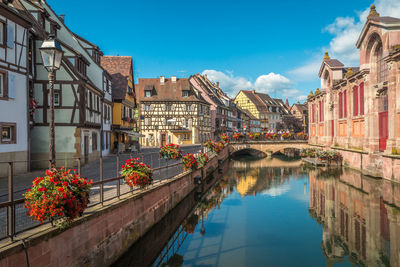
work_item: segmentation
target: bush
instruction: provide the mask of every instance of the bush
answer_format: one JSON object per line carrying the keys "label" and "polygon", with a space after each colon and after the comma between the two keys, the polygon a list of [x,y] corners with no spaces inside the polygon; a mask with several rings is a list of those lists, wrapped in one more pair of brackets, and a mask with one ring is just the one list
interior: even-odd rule
{"label": "bush", "polygon": [[65,218],[70,221],[77,217],[82,215],[89,202],[89,195],[92,184],[92,180],[89,181],[85,178],[80,177],[75,170],[66,170],[63,166],[59,169],[46,170],[44,177],[37,177],[32,184],[32,188],[28,189],[24,195],[25,199],[25,208],[28,209],[28,214],[32,219],[42,223],[47,220],[52,221],[59,218]]}
{"label": "bush", "polygon": [[125,164],[126,165],[122,165],[121,171],[121,175],[124,177],[126,184],[127,184],[131,187],[138,186],[143,188],[144,187],[150,184],[151,184],[153,175],[153,170],[147,165],[139,161],[141,159],[137,158],[133,158],[135,159],[128,159]]}

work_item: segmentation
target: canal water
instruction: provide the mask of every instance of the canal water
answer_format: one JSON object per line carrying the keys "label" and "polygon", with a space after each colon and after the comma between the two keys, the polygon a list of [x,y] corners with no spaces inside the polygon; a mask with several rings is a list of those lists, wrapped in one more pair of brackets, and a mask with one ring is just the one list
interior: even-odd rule
{"label": "canal water", "polygon": [[282,157],[273,159],[230,161],[223,174],[217,178],[214,186],[200,197],[200,189],[196,190],[183,201],[124,255],[118,261],[114,266],[285,266],[400,266],[400,185],[389,181],[370,178],[348,169],[328,169],[302,165],[300,161],[287,160]]}

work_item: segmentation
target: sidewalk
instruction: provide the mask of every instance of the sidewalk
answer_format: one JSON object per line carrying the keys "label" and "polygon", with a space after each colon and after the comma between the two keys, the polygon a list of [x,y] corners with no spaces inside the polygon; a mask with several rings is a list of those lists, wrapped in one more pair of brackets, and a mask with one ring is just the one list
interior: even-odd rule
{"label": "sidewalk", "polygon": [[[143,162],[151,166],[152,168],[156,168],[166,166],[168,161],[159,158],[159,147],[147,147],[141,149],[141,152],[129,154],[129,153],[120,154],[120,160],[118,169],[117,167],[117,157],[114,153],[103,157],[103,179],[105,180],[119,176],[120,167],[125,161],[131,157],[140,157]],[[32,182],[35,178],[43,175],[45,171],[36,171],[14,176],[14,198],[17,199],[21,198],[23,193],[30,187]],[[96,160],[81,167],[81,176],[96,181],[100,181],[100,161]],[[5,177],[0,179],[0,203],[8,200],[8,179]],[[183,154],[196,152],[202,147],[199,145],[192,145],[188,146],[182,146]],[[177,162],[170,160],[168,163],[170,165]],[[155,180],[161,178],[155,176]]]}

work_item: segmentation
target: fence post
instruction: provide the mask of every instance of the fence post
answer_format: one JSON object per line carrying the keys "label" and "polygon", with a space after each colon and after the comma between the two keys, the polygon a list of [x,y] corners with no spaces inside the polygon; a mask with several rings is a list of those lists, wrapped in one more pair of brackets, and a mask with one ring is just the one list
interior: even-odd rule
{"label": "fence post", "polygon": [[103,174],[103,159],[104,158],[100,157],[100,201],[101,205],[103,205],[104,197],[104,191]]}
{"label": "fence post", "polygon": [[10,206],[8,206],[8,216],[7,214],[8,220],[8,234],[12,242],[15,232],[15,214],[14,195],[13,166],[13,162],[9,162],[8,169],[8,196],[10,204]]}
{"label": "fence post", "polygon": [[[120,157],[119,153],[117,153],[116,164],[116,176],[117,178],[120,177],[119,169],[120,167]],[[117,197],[120,198],[120,179],[116,180],[117,184]]]}
{"label": "fence post", "polygon": [[81,159],[79,156],[78,161],[78,173],[81,174]]}

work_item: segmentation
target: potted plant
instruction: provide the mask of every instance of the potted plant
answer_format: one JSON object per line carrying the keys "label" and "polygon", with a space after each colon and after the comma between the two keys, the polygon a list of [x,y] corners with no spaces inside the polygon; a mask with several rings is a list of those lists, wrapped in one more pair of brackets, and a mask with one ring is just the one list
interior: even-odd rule
{"label": "potted plant", "polygon": [[260,133],[251,133],[250,132],[249,137],[253,140],[259,139],[260,135]]}
{"label": "potted plant", "polygon": [[204,144],[204,146],[208,148],[208,149],[212,151],[214,150],[215,142],[213,140],[209,139],[207,139]]}
{"label": "potted plant", "polygon": [[185,170],[192,170],[197,168],[198,164],[198,162],[196,158],[193,154],[189,153],[183,157],[182,161]]}
{"label": "potted plant", "polygon": [[284,140],[288,140],[292,138],[292,134],[288,132],[284,132],[286,133],[282,133],[281,136]]}
{"label": "potted plant", "polygon": [[137,158],[132,158],[134,159],[128,159],[125,164],[126,165],[122,165],[121,170],[121,174],[124,178],[127,185],[131,187],[138,186],[142,188],[146,186],[151,184],[153,175],[153,170],[147,165],[142,162],[138,161],[141,159]]}
{"label": "potted plant", "polygon": [[53,221],[59,218],[64,218],[68,221],[72,221],[75,218],[82,215],[89,202],[89,195],[92,184],[92,180],[88,180],[82,177],[73,170],[68,170],[63,167],[58,169],[54,168],[45,172],[45,176],[35,178],[32,183],[32,187],[26,191],[24,195],[25,199],[25,207],[28,211],[28,215],[34,220],[38,221],[41,223],[48,220]]}
{"label": "potted plant", "polygon": [[296,134],[297,138],[297,139],[302,140],[308,140],[308,138],[309,138],[307,133],[303,132],[300,132]]}
{"label": "potted plant", "polygon": [[173,144],[169,144],[160,148],[160,156],[166,159],[178,159],[182,158],[182,152],[179,145]]}

